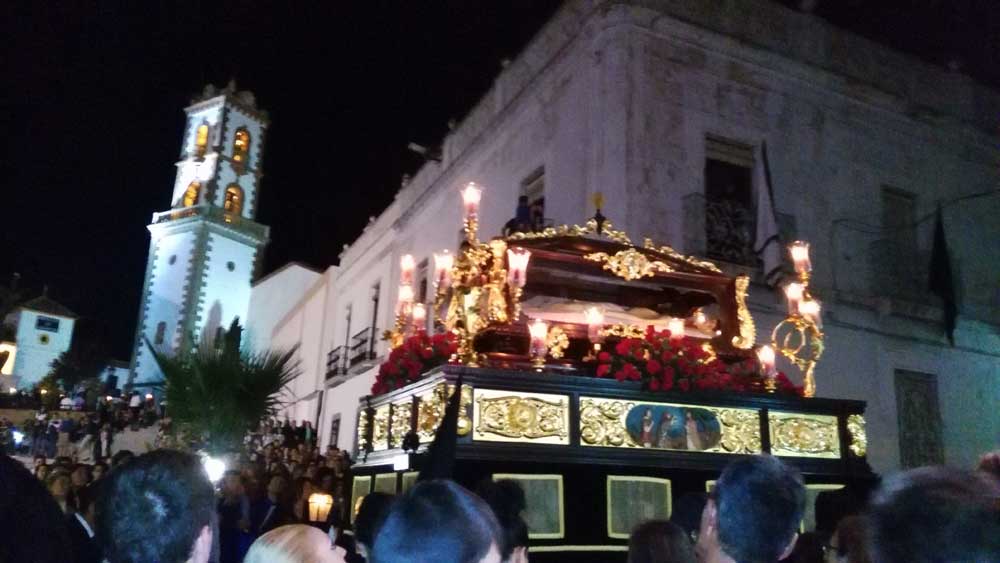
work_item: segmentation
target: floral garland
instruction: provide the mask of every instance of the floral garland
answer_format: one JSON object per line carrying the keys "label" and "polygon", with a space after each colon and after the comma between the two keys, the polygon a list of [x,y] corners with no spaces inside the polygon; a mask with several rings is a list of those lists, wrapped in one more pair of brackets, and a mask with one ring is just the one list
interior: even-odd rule
{"label": "floral garland", "polygon": [[458,349],[457,339],[453,333],[436,334],[430,337],[424,330],[405,339],[401,345],[391,350],[388,359],[380,365],[379,371],[371,390],[371,395],[380,395],[398,389],[419,379],[425,373],[433,368],[448,362]]}
{"label": "floral garland", "polygon": [[[693,340],[685,337],[677,341],[671,341],[669,330],[657,331],[650,325],[644,338],[626,338],[619,341],[611,351],[602,351],[598,356],[597,377],[613,376],[619,381],[642,381],[645,389],[652,391],[669,391],[714,390],[744,392],[764,392],[763,380],[758,373],[756,362],[751,359],[729,364],[718,359],[712,352]],[[802,388],[793,384],[783,372],[776,375],[777,392],[802,396]]]}

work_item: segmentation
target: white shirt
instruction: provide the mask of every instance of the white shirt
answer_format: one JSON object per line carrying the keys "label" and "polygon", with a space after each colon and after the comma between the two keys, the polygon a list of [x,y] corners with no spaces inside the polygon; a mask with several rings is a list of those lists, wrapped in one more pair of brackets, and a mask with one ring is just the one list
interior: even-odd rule
{"label": "white shirt", "polygon": [[95,535],[91,527],[87,521],[78,513],[74,513],[74,515],[78,521],[83,527],[89,538],[94,538]]}
{"label": "white shirt", "polygon": [[133,395],[131,398],[129,403],[130,407],[139,407],[141,404],[142,398],[138,395]]}

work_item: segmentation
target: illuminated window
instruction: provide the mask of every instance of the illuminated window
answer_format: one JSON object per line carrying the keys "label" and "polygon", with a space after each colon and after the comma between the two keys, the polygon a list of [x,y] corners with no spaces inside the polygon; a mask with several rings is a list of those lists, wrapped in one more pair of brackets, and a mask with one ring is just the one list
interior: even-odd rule
{"label": "illuminated window", "polygon": [[209,126],[206,124],[201,124],[196,131],[196,155],[199,157],[203,157],[207,151],[209,131]]}
{"label": "illuminated window", "polygon": [[164,340],[166,327],[166,323],[161,321],[157,324],[155,336],[154,340],[154,344],[158,345],[162,344]]}
{"label": "illuminated window", "polygon": [[245,164],[248,160],[249,156],[250,142],[250,136],[246,129],[240,128],[235,132],[233,148],[233,161],[239,163]]}
{"label": "illuminated window", "polygon": [[243,196],[243,191],[237,184],[230,184],[227,188],[225,193],[224,210],[228,213],[238,214],[242,212]]}
{"label": "illuminated window", "polygon": [[183,207],[189,207],[195,205],[198,203],[200,192],[200,183],[196,181],[190,183],[183,197]]}

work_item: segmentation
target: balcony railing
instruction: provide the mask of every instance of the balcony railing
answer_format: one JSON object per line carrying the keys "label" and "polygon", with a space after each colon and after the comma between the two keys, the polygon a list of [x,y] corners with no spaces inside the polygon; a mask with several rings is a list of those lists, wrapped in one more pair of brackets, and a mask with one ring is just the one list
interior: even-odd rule
{"label": "balcony railing", "polygon": [[704,194],[696,193],[683,197],[683,209],[685,217],[685,249],[688,253],[740,265],[754,267],[758,265],[758,259],[753,250],[756,225],[756,220],[753,210],[731,200],[720,199],[716,200],[707,199]]}
{"label": "balcony railing", "polygon": [[200,217],[216,220],[256,238],[266,238],[268,234],[268,228],[254,221],[247,219],[236,213],[226,212],[223,208],[207,204],[201,204],[193,206],[175,209],[169,211],[153,213],[152,224],[161,224],[192,217]]}
{"label": "balcony railing", "polygon": [[888,297],[922,303],[932,301],[929,290],[930,253],[920,251],[912,241],[888,238],[872,241],[869,254],[870,258],[871,286],[873,294],[880,297]]}
{"label": "balcony railing", "polygon": [[327,361],[326,378],[328,379],[337,375],[341,375],[347,372],[345,363],[347,359],[346,348],[345,346],[339,346],[328,352]]}
{"label": "balcony railing", "polygon": [[352,367],[365,361],[373,359],[370,350],[371,328],[366,328],[352,336],[349,354],[349,365]]}

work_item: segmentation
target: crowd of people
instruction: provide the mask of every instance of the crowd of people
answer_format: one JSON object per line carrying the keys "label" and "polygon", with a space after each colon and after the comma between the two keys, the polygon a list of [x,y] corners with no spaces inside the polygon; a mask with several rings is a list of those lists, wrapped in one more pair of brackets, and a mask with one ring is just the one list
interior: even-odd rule
{"label": "crowd of people", "polygon": [[[106,563],[341,563],[363,561],[378,563],[526,563],[529,558],[525,492],[513,481],[484,482],[473,492],[449,480],[422,480],[399,496],[371,493],[357,506],[350,506],[350,457],[331,447],[320,453],[308,424],[267,422],[246,438],[247,449],[217,483],[210,482],[199,455],[161,448],[136,457],[126,450],[88,465],[60,455],[50,465],[42,455],[35,459],[35,478],[19,463],[4,456],[0,463],[0,527],[19,541],[0,542],[0,561]],[[837,502],[838,510],[816,508],[828,519],[816,532],[800,534],[807,493],[798,470],[772,456],[745,456],[729,464],[706,496],[686,494],[677,500],[670,521],[648,521],[635,528],[628,546],[628,563],[835,563],[917,563],[1000,562],[1000,454],[987,455],[977,472],[934,467],[905,471],[885,480],[868,501]],[[310,513],[309,499],[316,492],[334,498],[328,515],[320,522]]]}

